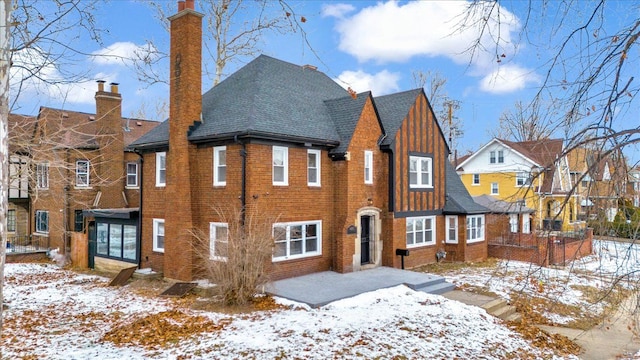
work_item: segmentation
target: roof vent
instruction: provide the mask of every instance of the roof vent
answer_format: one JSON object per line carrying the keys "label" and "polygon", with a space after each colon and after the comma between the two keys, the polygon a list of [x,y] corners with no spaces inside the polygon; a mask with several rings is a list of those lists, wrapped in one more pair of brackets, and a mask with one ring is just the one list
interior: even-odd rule
{"label": "roof vent", "polygon": [[136,121],[136,125],[138,126],[142,126],[142,122],[140,121]]}
{"label": "roof vent", "polygon": [[69,114],[67,112],[63,112],[62,115],[63,118],[69,118]]}
{"label": "roof vent", "polygon": [[311,70],[317,70],[317,66],[312,65],[308,64],[307,65],[303,65],[303,69],[308,70],[306,69]]}
{"label": "roof vent", "polygon": [[88,117],[89,121],[95,121],[95,116],[91,116],[91,115]]}

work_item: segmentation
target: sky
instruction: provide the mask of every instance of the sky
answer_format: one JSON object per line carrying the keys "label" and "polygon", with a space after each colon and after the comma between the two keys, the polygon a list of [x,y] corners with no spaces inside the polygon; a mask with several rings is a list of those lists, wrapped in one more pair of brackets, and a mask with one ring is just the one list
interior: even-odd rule
{"label": "sky", "polygon": [[[298,32],[292,34],[267,33],[258,44],[259,52],[298,65],[311,64],[341,84],[358,92],[371,90],[374,97],[419,87],[414,78],[415,71],[439,75],[447,81],[444,92],[462,106],[453,114],[461,120],[463,135],[456,148],[460,154],[477,149],[489,141],[498,128],[498,119],[502,113],[513,108],[515,101],[527,102],[538,91],[544,80],[550,59],[557,49],[559,39],[574,24],[570,18],[560,22],[552,1],[548,8],[536,9],[536,14],[545,13],[547,17],[528,16],[528,2],[504,1],[495,4],[500,8],[500,25],[495,22],[480,36],[477,27],[472,26],[462,29],[459,25],[468,3],[464,1],[288,1],[298,19],[303,15],[306,22],[299,22],[307,37],[305,42]],[[129,58],[134,53],[148,48],[150,40],[159,51],[168,53],[168,34],[152,8],[144,1],[112,0],[98,3],[93,13],[96,26],[104,30],[99,44],[81,33],[65,39],[70,46],[82,49],[84,56],[76,56],[76,63],[69,65],[70,72],[83,72],[85,80],[53,89],[36,82],[25,87],[12,111],[23,114],[36,114],[40,105],[79,111],[94,112],[95,81],[99,79],[118,83],[123,97],[123,116],[158,117],[156,109],[166,103],[169,88],[164,84],[150,85],[140,81]],[[629,1],[612,1],[607,10],[608,17],[602,20],[605,31],[629,18],[638,17],[638,7]],[[229,75],[254,57],[246,56],[228,64],[224,75]],[[250,6],[242,11],[235,26],[254,17],[257,9]],[[638,102],[621,123],[638,122]],[[177,11],[176,1],[156,1],[172,15]],[[155,70],[163,76],[168,72],[168,65],[160,60]],[[468,50],[473,41],[479,38],[481,47],[472,55]],[[212,86],[212,78],[204,76],[203,93]],[[46,77],[64,77],[54,69],[49,69]],[[575,10],[576,20],[582,16],[579,5]],[[525,23],[532,31],[522,34]],[[563,64],[562,68],[568,73],[571,64]],[[499,44],[489,38],[500,35]],[[542,2],[533,2],[534,6],[542,6]]]}

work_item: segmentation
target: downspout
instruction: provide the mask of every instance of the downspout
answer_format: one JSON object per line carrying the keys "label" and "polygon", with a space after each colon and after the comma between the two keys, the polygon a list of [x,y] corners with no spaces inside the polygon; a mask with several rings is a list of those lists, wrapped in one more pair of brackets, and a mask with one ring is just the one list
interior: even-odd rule
{"label": "downspout", "polygon": [[143,158],[141,153],[134,149],[134,153],[139,156],[138,162],[139,166],[139,184],[138,182],[139,188],[139,208],[138,221],[137,242],[137,250],[138,268],[141,268],[142,257],[142,243],[141,239],[142,225],[142,218],[143,198],[142,194],[143,190],[143,173],[142,169],[143,163]]}
{"label": "downspout", "polygon": [[244,227],[246,218],[246,173],[247,161],[246,163],[247,153],[246,146],[245,142],[239,140],[238,135],[235,135],[234,138],[235,143],[239,144],[243,147],[240,151],[240,155],[242,159],[241,182],[241,198],[240,196],[241,204],[241,226]]}
{"label": "downspout", "polygon": [[[64,187],[64,211],[63,215],[64,231],[64,252],[65,256],[70,256],[70,250],[69,227],[69,216],[70,209],[69,192],[71,184],[66,184]],[[67,148],[65,152],[66,152],[66,163],[70,164],[69,148]],[[67,179],[72,179],[71,182],[72,183],[76,180],[71,177],[69,168],[67,166],[67,172],[68,174]]]}

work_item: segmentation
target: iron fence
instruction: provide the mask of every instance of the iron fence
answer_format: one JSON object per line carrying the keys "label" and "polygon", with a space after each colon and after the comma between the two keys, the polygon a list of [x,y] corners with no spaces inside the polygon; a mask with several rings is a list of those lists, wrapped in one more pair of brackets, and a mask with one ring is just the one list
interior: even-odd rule
{"label": "iron fence", "polygon": [[25,235],[21,236],[9,235],[7,238],[7,253],[29,253],[47,251],[49,248],[49,237],[40,235]]}

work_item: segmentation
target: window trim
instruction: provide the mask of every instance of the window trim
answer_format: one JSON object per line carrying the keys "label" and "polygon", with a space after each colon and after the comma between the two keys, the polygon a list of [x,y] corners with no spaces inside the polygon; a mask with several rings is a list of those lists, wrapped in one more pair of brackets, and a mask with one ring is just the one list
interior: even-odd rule
{"label": "window trim", "polygon": [[488,162],[491,164],[496,164],[496,151],[494,150],[492,151],[490,151],[489,154],[490,161]]}
{"label": "window trim", "polygon": [[369,150],[365,150],[364,153],[364,183],[367,184],[373,184],[373,151]]}
{"label": "window trim", "polygon": [[[467,215],[466,222],[466,230],[467,234],[466,242],[467,244],[481,242],[485,240],[485,215]],[[475,225],[476,232],[480,230],[482,236],[470,239],[470,230],[472,229],[470,226],[473,221],[470,221],[473,219],[480,219],[482,220],[479,230]],[[477,225],[477,220],[476,223]]]}
{"label": "window trim", "polygon": [[[166,185],[166,152],[157,152],[156,155],[156,187],[165,187]],[[164,157],[165,165],[164,163],[164,168],[161,168],[161,159]],[[164,171],[164,181],[161,181],[160,176],[162,171]]]}
{"label": "window trim", "polygon": [[[515,186],[518,187],[523,187],[530,186],[532,182],[531,179],[531,174],[525,171],[519,171],[517,172],[516,173],[516,182]],[[522,180],[522,184],[518,183]]]}
{"label": "window trim", "polygon": [[479,173],[476,173],[472,174],[472,184],[473,186],[477,186],[480,185],[480,175]]}
{"label": "window trim", "polygon": [[[445,217],[445,221],[446,227],[445,226],[446,236],[446,243],[451,244],[458,244],[459,240],[459,236],[458,217],[457,215],[448,215]],[[454,221],[455,239],[451,239],[450,236],[450,230],[452,230],[450,222],[451,219],[455,220]]]}
{"label": "window trim", "polygon": [[[76,160],[76,176],[75,187],[78,188],[88,188],[90,185],[90,161],[85,159],[80,159],[82,160]],[[80,170],[80,164],[82,163],[86,163],[86,173],[82,173],[78,170]],[[86,183],[81,183],[80,184],[79,179],[81,175],[86,175]]]}
{"label": "window trim", "polygon": [[521,230],[523,234],[530,234],[531,232],[531,218],[530,214],[526,213],[523,213],[522,216],[523,217],[522,222],[522,230]]}
{"label": "window trim", "polygon": [[[226,186],[226,177],[227,171],[226,173],[227,165],[226,157],[227,147],[225,146],[218,146],[213,148],[213,186],[217,186],[222,187]],[[225,177],[223,181],[220,181],[219,178],[220,173],[219,170],[222,166],[225,168]],[[224,164],[220,164],[220,155],[223,151],[225,154],[225,160]]]}
{"label": "window trim", "polygon": [[510,233],[518,233],[519,223],[518,214],[509,214],[509,225]]}
{"label": "window trim", "polygon": [[[315,187],[321,187],[321,151],[314,149],[307,149],[307,182],[308,186]],[[312,168],[309,163],[309,155],[314,155],[316,159],[316,167]],[[309,172],[313,169],[316,173],[316,181],[312,182],[309,177]]]}
{"label": "window trim", "polygon": [[[48,234],[49,232],[49,211],[43,210],[36,210],[35,213],[35,232],[39,234]],[[38,224],[42,224],[40,219],[39,218],[39,214],[45,214],[46,216],[46,221],[45,226],[46,224],[46,229],[42,229]]]}
{"label": "window trim", "polygon": [[[413,227],[412,232],[414,239],[413,245],[406,243],[406,234],[408,234],[405,229],[405,244],[407,248],[414,248],[428,246],[432,246],[436,244],[437,229],[436,216],[422,216],[418,217],[406,217],[406,224],[408,228],[408,222],[411,221],[413,222]],[[416,236],[415,238],[416,231],[415,220],[425,220],[425,226],[427,219],[431,220],[431,229],[430,227],[431,235],[431,239],[428,243],[426,240],[426,235],[427,231],[426,227],[422,230],[423,234],[423,242],[419,243],[416,243]]]}
{"label": "window trim", "polygon": [[[138,163],[136,162],[127,162],[125,166],[126,176],[126,188],[137,188],[139,187],[138,178]],[[136,168],[134,173],[130,173],[129,170],[129,166],[132,165]],[[130,185],[129,180],[130,176],[132,176],[134,180],[135,178],[135,183]]]}
{"label": "window trim", "polygon": [[16,209],[8,209],[7,212],[7,232],[10,233],[15,233],[17,229],[17,213]]}
{"label": "window trim", "polygon": [[[288,165],[289,167],[288,160],[288,152],[289,148],[280,146],[272,146],[272,184],[275,186],[288,186]],[[275,176],[275,172],[276,166],[274,162],[275,158],[275,153],[282,150],[283,158],[283,181],[276,181]]]}
{"label": "window trim", "polygon": [[152,241],[153,251],[155,252],[159,252],[164,253],[165,249],[165,247],[160,248],[158,245],[157,238],[159,234],[158,228],[159,224],[163,224],[163,232],[162,236],[165,237],[165,242],[166,240],[166,228],[164,227],[165,221],[164,219],[154,218],[153,221],[153,234]]}
{"label": "window trim", "polygon": [[44,162],[36,165],[36,188],[41,190],[50,188],[49,187],[49,164],[48,162]]}
{"label": "window trim", "polygon": [[[310,220],[308,221],[287,222],[279,223],[274,223],[272,226],[272,236],[274,239],[274,253],[272,256],[272,262],[278,262],[291,260],[312,257],[322,255],[322,220]],[[291,246],[290,245],[291,236],[290,229],[294,226],[305,226],[307,225],[316,225],[316,246],[317,250],[312,252],[304,252],[300,254],[290,255]],[[286,232],[286,237],[285,242],[287,245],[285,255],[277,257],[275,255],[275,231],[276,227],[284,227]],[[303,235],[302,240],[303,250],[306,245],[305,237]]]}
{"label": "window trim", "polygon": [[497,163],[500,164],[504,164],[504,150],[498,150],[497,153]]}
{"label": "window trim", "polygon": [[[490,194],[493,195],[499,195],[499,183],[497,182],[492,182],[491,185]],[[494,190],[494,184],[495,186],[495,193]]]}
{"label": "window trim", "polygon": [[[429,189],[433,188],[433,160],[430,156],[409,155],[409,188],[416,189]],[[411,163],[414,159],[417,163],[416,174],[416,184],[411,184]],[[422,184],[422,176],[425,172],[429,175],[428,178],[428,184]],[[422,167],[422,160],[427,160],[427,172]]]}
{"label": "window trim", "polygon": [[[228,252],[229,236],[229,227],[228,223],[216,222],[210,222],[209,235],[209,259],[216,261],[227,261],[228,257],[226,256],[215,256],[215,245],[216,241],[221,242],[227,242],[227,250]],[[227,229],[227,237],[226,241],[221,241],[216,238],[216,231],[213,230],[218,227]]]}

